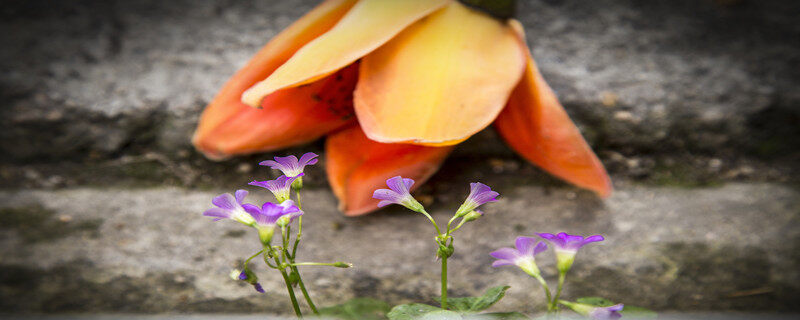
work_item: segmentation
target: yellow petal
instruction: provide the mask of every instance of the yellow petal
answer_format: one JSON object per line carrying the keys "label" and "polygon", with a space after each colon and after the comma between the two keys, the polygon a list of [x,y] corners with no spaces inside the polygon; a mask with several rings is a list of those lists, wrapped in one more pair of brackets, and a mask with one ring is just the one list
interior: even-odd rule
{"label": "yellow petal", "polygon": [[357,116],[362,127],[370,139],[386,143],[407,142],[430,145],[452,145],[464,140],[489,125],[503,108],[511,91],[519,80],[525,67],[525,55],[513,30],[508,25],[477,11],[472,10],[457,2],[453,2],[447,7],[412,25],[385,45],[362,59],[359,79],[354,97]]}
{"label": "yellow petal", "polygon": [[348,65],[384,44],[410,24],[450,2],[450,0],[361,0],[330,30],[305,46],[296,53],[290,59],[267,78],[246,91],[242,96],[242,102],[252,106],[258,106],[264,97],[277,90],[314,81]]}

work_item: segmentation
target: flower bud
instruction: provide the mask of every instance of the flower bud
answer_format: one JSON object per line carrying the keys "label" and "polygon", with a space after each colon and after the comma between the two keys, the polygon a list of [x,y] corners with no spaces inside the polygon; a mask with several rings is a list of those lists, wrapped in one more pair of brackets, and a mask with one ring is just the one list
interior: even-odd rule
{"label": "flower bud", "polygon": [[333,264],[334,267],[341,268],[349,268],[354,266],[350,263],[341,262],[337,262]]}
{"label": "flower bud", "polygon": [[302,176],[300,176],[291,184],[291,188],[292,188],[295,190],[299,190],[303,188],[303,180]]}
{"label": "flower bud", "polygon": [[274,225],[257,225],[258,235],[259,233],[259,238],[261,242],[264,246],[269,246],[275,230]]}
{"label": "flower bud", "polygon": [[471,211],[465,215],[464,214],[463,220],[464,218],[464,222],[468,222],[476,220],[482,217],[483,216],[483,212],[480,210],[476,210],[478,209]]}

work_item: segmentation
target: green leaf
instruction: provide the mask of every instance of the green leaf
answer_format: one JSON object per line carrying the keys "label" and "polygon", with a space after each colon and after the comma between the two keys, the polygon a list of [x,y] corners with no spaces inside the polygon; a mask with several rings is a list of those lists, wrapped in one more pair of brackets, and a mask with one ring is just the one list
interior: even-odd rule
{"label": "green leaf", "polygon": [[487,313],[470,315],[464,316],[464,320],[530,320],[530,318],[521,313],[517,312],[498,312],[496,313]]}
{"label": "green leaf", "polygon": [[[499,286],[488,289],[482,296],[475,297],[448,298],[448,309],[451,310],[464,313],[475,313],[486,309],[490,307],[504,296],[506,290],[510,288],[510,286]],[[441,304],[441,298],[436,296],[435,300]]]}
{"label": "green leaf", "polygon": [[373,320],[386,319],[386,314],[390,309],[389,304],[383,301],[369,298],[354,298],[342,304],[323,308],[319,310],[321,316],[344,320],[353,320],[366,319]]}
{"label": "green leaf", "polygon": [[610,306],[615,305],[615,303],[607,299],[599,297],[584,297],[576,299],[576,302],[589,305],[600,307],[606,307]]}
{"label": "green leaf", "polygon": [[440,310],[433,311],[425,314],[418,319],[422,320],[461,320],[463,319],[459,313],[447,310]]}
{"label": "green leaf", "polygon": [[443,309],[425,304],[413,303],[409,304],[398,305],[394,307],[387,313],[387,317],[391,320],[413,320],[418,319],[425,314],[435,311],[442,311]]}
{"label": "green leaf", "polygon": [[620,313],[627,317],[636,318],[657,318],[657,313],[651,310],[642,307],[625,305],[623,309]]}

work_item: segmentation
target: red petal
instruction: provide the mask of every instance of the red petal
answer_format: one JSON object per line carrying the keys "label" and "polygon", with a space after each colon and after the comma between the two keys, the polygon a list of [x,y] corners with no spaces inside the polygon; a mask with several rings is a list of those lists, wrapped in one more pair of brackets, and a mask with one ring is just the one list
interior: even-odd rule
{"label": "red petal", "polygon": [[495,122],[496,129],[511,147],[528,160],[550,173],[573,184],[593,191],[602,197],[608,197],[612,190],[611,181],[606,171],[560,103],[552,90],[542,77],[533,59],[529,54],[527,68],[522,79],[510,96],[507,106],[500,114]]}
{"label": "red petal", "polygon": [[329,180],[334,193],[340,201],[339,209],[349,216],[361,215],[377,210],[378,200],[371,198],[374,190],[386,187],[386,179],[398,175],[416,180],[412,190],[421,185],[436,172],[454,147],[433,147],[405,144],[389,144],[379,143],[368,139],[362,130],[357,124],[328,136],[326,143],[326,168]]}
{"label": "red petal", "polygon": [[320,4],[301,18],[272,39],[241,69],[229,80],[203,112],[193,139],[193,144],[199,149],[211,157],[223,157],[230,154],[237,153],[252,152],[258,150],[244,150],[240,151],[235,148],[231,150],[221,149],[219,139],[212,137],[212,132],[220,126],[231,125],[227,123],[229,119],[253,108],[246,105],[240,101],[242,93],[257,82],[266,78],[276,69],[290,58],[298,49],[327,31],[335,25],[344,14],[355,4],[356,0],[329,0]]}
{"label": "red petal", "polygon": [[343,69],[330,76],[308,85],[281,90],[268,96],[263,100],[261,109],[247,107],[243,108],[200,139],[195,141],[197,147],[211,157],[216,157],[274,150],[315,140],[331,131],[355,121],[353,106],[353,91],[357,81],[358,65],[354,64]]}

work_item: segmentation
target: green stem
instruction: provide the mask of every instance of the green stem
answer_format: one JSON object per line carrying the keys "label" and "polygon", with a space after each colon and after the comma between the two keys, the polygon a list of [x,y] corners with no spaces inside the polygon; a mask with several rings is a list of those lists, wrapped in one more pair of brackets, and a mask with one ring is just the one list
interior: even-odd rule
{"label": "green stem", "polygon": [[[292,305],[297,317],[302,318],[302,314],[299,307],[294,291],[292,287],[288,276],[283,268],[278,269],[283,277]],[[274,259],[277,265],[282,265],[281,264],[277,257],[273,255],[273,259]],[[264,258],[266,264],[267,262],[267,257],[265,253]]]}
{"label": "green stem", "polygon": [[557,289],[555,297],[551,303],[553,311],[554,310],[558,310],[558,301],[560,297],[565,279],[566,273],[564,273],[560,272],[559,275]]}
{"label": "green stem", "polygon": [[294,266],[290,265],[290,267],[295,274],[297,275],[298,279],[298,283],[302,293],[312,311],[315,315],[320,315],[308,292],[300,275],[299,271],[296,266]]}
{"label": "green stem", "polygon": [[441,236],[442,234],[440,231],[440,230],[434,219],[431,217],[429,213],[427,213],[423,208],[421,212],[423,214],[431,221],[435,228],[437,233],[437,235]]}
{"label": "green stem", "polygon": [[244,269],[247,269],[250,261],[254,258],[258,256],[263,253],[267,249],[263,249],[261,250],[247,259],[246,260],[244,263]]}
{"label": "green stem", "polygon": [[539,281],[543,288],[545,292],[547,300],[547,309],[548,313],[552,312],[552,299],[549,287],[544,279],[540,276],[535,276],[535,278]]}
{"label": "green stem", "polygon": [[449,231],[450,233],[454,232],[460,228],[462,226],[463,226],[466,221],[462,218],[462,220],[460,222],[456,227]]}
{"label": "green stem", "polygon": [[294,266],[336,266],[337,263],[329,263],[311,262],[303,262],[299,263],[292,263],[289,265]]}
{"label": "green stem", "polygon": [[446,310],[448,306],[447,301],[447,257],[442,257],[441,260],[441,308]]}

